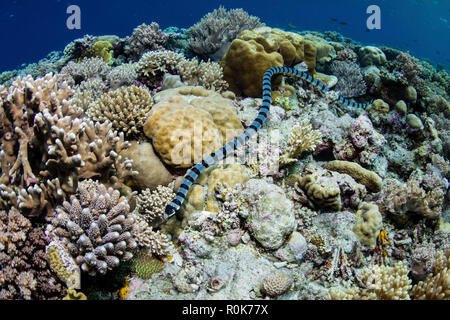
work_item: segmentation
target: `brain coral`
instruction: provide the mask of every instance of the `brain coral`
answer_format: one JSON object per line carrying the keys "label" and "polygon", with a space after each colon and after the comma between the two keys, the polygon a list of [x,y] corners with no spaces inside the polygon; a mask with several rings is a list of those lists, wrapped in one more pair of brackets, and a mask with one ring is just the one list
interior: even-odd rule
{"label": "brain coral", "polygon": [[231,100],[225,98],[219,94],[200,87],[184,87],[163,91],[160,96],[154,98],[158,103],[154,105],[145,124],[144,129],[146,136],[152,139],[154,147],[165,163],[178,168],[187,168],[222,146],[225,139],[230,140],[242,132],[243,128]]}
{"label": "brain coral", "polygon": [[279,296],[287,292],[290,288],[293,282],[292,277],[286,273],[281,271],[267,277],[263,280],[262,289],[263,292],[270,296],[275,297]]}

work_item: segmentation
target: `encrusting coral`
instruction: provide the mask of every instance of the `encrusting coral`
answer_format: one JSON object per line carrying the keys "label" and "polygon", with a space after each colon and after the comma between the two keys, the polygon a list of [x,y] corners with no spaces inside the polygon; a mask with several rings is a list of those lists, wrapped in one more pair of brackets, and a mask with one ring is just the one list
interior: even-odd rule
{"label": "encrusting coral", "polygon": [[57,217],[52,221],[55,228],[53,232],[60,239],[82,270],[92,275],[103,274],[119,265],[120,261],[127,261],[133,257],[131,251],[138,246],[131,233],[134,221],[134,217],[130,213],[130,208],[126,199],[120,196],[120,192],[91,180],[87,180],[79,183],[79,197],[72,196],[70,202],[65,201],[62,206],[56,207]]}
{"label": "encrusting coral", "polygon": [[336,171],[341,173],[348,174],[358,182],[366,186],[368,190],[373,192],[377,192],[381,191],[382,185],[382,179],[377,174],[362,167],[358,164],[354,162],[344,161],[339,160],[335,160],[327,163],[322,167],[332,171]]}
{"label": "encrusting coral", "polygon": [[117,90],[106,93],[88,107],[86,114],[94,121],[102,123],[108,120],[112,123],[113,128],[118,131],[123,132],[127,136],[138,135],[142,132],[142,128],[146,120],[146,116],[153,104],[153,101],[149,93],[146,89],[135,86],[128,87],[123,87]]}

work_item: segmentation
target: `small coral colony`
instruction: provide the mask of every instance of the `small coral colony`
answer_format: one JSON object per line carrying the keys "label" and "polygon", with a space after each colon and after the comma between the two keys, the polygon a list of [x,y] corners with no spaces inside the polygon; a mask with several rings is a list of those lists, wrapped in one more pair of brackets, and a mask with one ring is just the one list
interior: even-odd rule
{"label": "small coral colony", "polygon": [[[86,35],[40,61],[0,75],[0,299],[322,299],[450,299],[450,191],[450,77],[446,71],[392,48],[362,45],[335,32],[289,32],[268,26],[241,9],[226,10],[222,6],[188,29],[170,28],[161,31],[157,23],[139,25],[129,37]],[[166,221],[163,212],[176,195],[184,176],[196,163],[243,132],[256,119],[261,105],[264,73],[270,68],[285,66],[302,71],[332,90],[323,92],[303,79],[278,74],[272,78],[272,104],[266,121],[256,136],[235,151],[234,155],[207,168],[192,184],[178,213]],[[369,104],[364,108],[342,104],[339,95],[358,104]]]}

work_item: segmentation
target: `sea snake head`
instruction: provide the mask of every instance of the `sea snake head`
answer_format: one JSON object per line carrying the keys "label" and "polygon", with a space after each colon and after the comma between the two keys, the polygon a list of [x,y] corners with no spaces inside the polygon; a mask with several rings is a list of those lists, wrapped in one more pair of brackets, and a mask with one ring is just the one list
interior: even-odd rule
{"label": "sea snake head", "polygon": [[165,209],[164,215],[164,219],[167,220],[171,218],[176,212],[178,210],[170,205],[168,205]]}

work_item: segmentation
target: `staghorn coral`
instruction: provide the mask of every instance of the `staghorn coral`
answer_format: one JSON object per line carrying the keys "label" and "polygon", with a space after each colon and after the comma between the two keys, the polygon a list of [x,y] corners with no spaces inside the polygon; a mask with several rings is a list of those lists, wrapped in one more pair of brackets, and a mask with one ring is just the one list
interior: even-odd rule
{"label": "staghorn coral", "polygon": [[133,236],[137,243],[139,247],[146,249],[150,253],[160,256],[165,256],[167,253],[167,249],[169,245],[169,241],[166,235],[158,231],[154,231],[152,227],[148,224],[142,216],[138,215],[134,215],[135,221],[132,232]]}
{"label": "staghorn coral", "polygon": [[223,70],[219,63],[209,61],[207,62],[200,62],[196,59],[189,60],[184,58],[181,54],[166,50],[147,52],[138,62],[137,71],[146,76],[146,77],[155,76],[163,77],[164,73],[175,73],[181,76],[182,81],[189,85],[198,85],[203,86],[208,89],[216,90],[221,92],[226,90],[228,87],[227,81],[223,80]]}
{"label": "staghorn coral", "polygon": [[132,36],[128,37],[125,41],[125,54],[133,61],[137,61],[148,51],[164,50],[164,45],[167,39],[167,35],[159,29],[159,25],[155,22],[153,22],[149,25],[143,24],[134,29]]}
{"label": "staghorn coral", "polygon": [[42,227],[33,227],[30,221],[21,214],[16,208],[12,208],[8,211],[0,211],[0,300],[10,299],[53,299],[62,298],[65,293],[65,289],[61,282],[51,270],[45,254],[45,247],[50,241],[49,237],[44,234]]}
{"label": "staghorn coral", "polygon": [[176,196],[172,188],[160,185],[154,190],[146,189],[142,191],[142,193],[137,196],[137,204],[141,215],[146,221],[150,225],[155,226],[162,222],[165,208],[172,200]]}
{"label": "staghorn coral", "polygon": [[117,90],[109,92],[103,95],[96,101],[89,106],[86,113],[90,118],[97,122],[104,122],[108,120],[112,123],[113,128],[118,131],[123,132],[126,136],[139,135],[142,130],[147,114],[154,103],[148,91],[145,89],[134,86],[130,87],[123,87]]}
{"label": "staghorn coral", "polygon": [[238,35],[242,30],[249,30],[265,25],[259,22],[259,18],[250,15],[242,9],[234,9],[227,11],[224,7],[220,6],[219,8],[209,13],[202,18],[200,22],[189,28],[188,32],[189,38],[189,45],[192,51],[201,56],[211,58],[216,61],[220,60],[228,49],[231,43]]}
{"label": "staghorn coral", "polygon": [[121,189],[123,182],[128,179],[138,174],[138,172],[132,169],[132,160],[123,157],[119,154],[130,146],[129,142],[124,140],[124,133],[118,133],[112,129],[112,123],[107,121],[101,124],[90,121],[86,121],[82,136],[80,137],[79,148],[81,156],[85,165],[79,169],[79,179],[87,179],[94,178],[100,182],[111,186],[115,189]]}
{"label": "staghorn coral", "polygon": [[290,136],[288,141],[289,145],[287,149],[281,156],[279,162],[281,166],[285,166],[292,163],[296,162],[303,152],[313,150],[316,146],[322,142],[322,136],[321,132],[317,130],[313,130],[309,120],[305,119],[300,122],[297,122],[292,129]]}
{"label": "staghorn coral", "polygon": [[166,50],[158,50],[149,52],[143,55],[139,61],[137,68],[138,72],[143,74],[146,76],[154,76],[158,74],[162,74],[175,71],[179,63],[186,59],[180,54],[172,51]]}
{"label": "staghorn coral", "polygon": [[335,61],[330,65],[330,70],[332,74],[338,77],[338,82],[334,89],[340,92],[342,96],[347,98],[361,96],[366,93],[366,85],[363,76],[359,67],[356,63],[348,61]]}
{"label": "staghorn coral", "polygon": [[409,216],[408,213],[414,213],[426,219],[438,219],[441,213],[444,194],[442,190],[438,188],[427,192],[420,185],[419,180],[412,178],[408,182],[403,184],[396,180],[392,179],[387,179],[384,185],[382,194],[378,203],[383,211],[391,214],[392,217],[399,223],[403,223],[407,221]]}
{"label": "staghorn coral", "polygon": [[53,232],[63,243],[82,270],[92,275],[103,274],[119,265],[120,261],[127,261],[133,257],[131,251],[138,246],[131,233],[134,221],[134,217],[129,213],[130,208],[126,199],[120,196],[120,192],[91,180],[80,182],[78,197],[72,196],[70,202],[65,201],[62,206],[56,207],[57,217],[52,221],[55,228]]}
{"label": "staghorn coral", "polygon": [[416,300],[450,300],[450,249],[447,248],[446,252],[440,251],[436,254],[432,269],[433,269],[432,273],[428,275],[427,279],[425,281],[421,281],[412,288],[411,293],[411,297]]}

